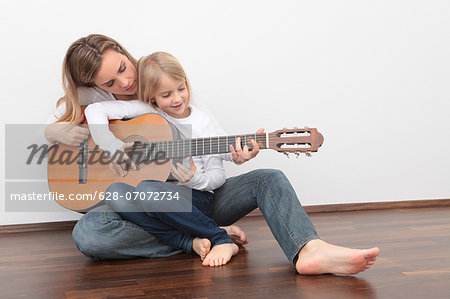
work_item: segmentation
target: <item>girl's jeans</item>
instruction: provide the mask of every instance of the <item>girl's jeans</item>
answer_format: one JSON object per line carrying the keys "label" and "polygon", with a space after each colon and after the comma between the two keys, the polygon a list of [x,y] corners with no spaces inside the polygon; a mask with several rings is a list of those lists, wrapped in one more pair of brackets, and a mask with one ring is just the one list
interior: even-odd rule
{"label": "girl's jeans", "polygon": [[[134,223],[175,249],[180,249],[191,254],[194,237],[205,238],[209,239],[212,247],[216,245],[233,242],[224,229],[218,227],[215,221],[208,217],[211,213],[213,205],[213,194],[205,191],[193,190],[187,187],[165,182],[148,180],[140,182],[136,187],[123,183],[114,183],[107,188],[107,194],[116,194],[116,200],[108,200],[106,205],[116,212],[125,220]],[[170,200],[165,198],[170,194]],[[179,212],[189,210],[191,212]]]}

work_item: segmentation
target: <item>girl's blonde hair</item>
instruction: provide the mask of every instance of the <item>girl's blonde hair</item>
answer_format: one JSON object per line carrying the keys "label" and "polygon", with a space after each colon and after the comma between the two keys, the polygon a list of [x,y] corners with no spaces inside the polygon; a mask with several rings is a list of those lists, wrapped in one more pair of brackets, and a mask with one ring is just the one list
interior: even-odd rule
{"label": "girl's blonde hair", "polygon": [[176,80],[183,80],[185,81],[188,94],[188,105],[190,101],[191,91],[189,81],[183,68],[177,59],[169,53],[163,52],[156,52],[142,58],[138,62],[137,70],[138,78],[138,98],[142,101],[153,106],[154,108],[159,109],[154,99],[155,93],[159,86],[161,78],[165,75]]}
{"label": "girl's blonde hair", "polygon": [[58,122],[65,122],[76,123],[80,119],[81,113],[81,108],[78,101],[77,87],[94,87],[93,79],[97,72],[100,68],[104,51],[108,49],[112,49],[126,56],[135,67],[137,66],[137,60],[128,53],[125,48],[121,46],[118,42],[111,38],[100,34],[93,34],[79,39],[72,44],[67,51],[63,62],[62,73],[62,83],[65,95],[57,101],[57,106],[65,102],[66,108],[65,113],[59,118]]}

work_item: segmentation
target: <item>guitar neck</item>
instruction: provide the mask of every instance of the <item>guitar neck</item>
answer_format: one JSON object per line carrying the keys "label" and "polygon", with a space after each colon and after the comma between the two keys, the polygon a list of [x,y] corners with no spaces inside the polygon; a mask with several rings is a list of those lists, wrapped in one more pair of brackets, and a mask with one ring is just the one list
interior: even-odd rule
{"label": "guitar neck", "polygon": [[187,157],[208,155],[230,153],[230,145],[236,146],[236,138],[241,137],[241,147],[248,146],[250,150],[254,147],[251,143],[252,139],[256,141],[261,149],[265,149],[268,148],[268,135],[264,133],[262,134],[253,134],[235,135],[200,138],[176,140],[147,143],[136,147],[132,147],[129,151],[136,151],[138,148],[143,150],[143,154],[146,160],[151,160],[174,159]]}

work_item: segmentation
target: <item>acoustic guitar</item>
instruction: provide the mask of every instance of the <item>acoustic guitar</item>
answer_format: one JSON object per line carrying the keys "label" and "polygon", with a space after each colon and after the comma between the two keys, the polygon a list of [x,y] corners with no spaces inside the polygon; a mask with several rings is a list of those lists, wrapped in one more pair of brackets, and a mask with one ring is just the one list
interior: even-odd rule
{"label": "acoustic guitar", "polygon": [[299,128],[278,130],[270,133],[222,136],[188,139],[174,139],[175,134],[174,127],[163,117],[158,114],[149,113],[127,120],[110,120],[110,129],[116,137],[127,143],[134,142],[133,146],[126,150],[126,155],[136,164],[138,171],[129,171],[127,176],[121,177],[110,170],[108,155],[97,147],[91,137],[77,147],[68,146],[61,144],[52,146],[48,153],[48,179],[49,187],[54,199],[63,207],[80,212],[85,212],[101,204],[105,197],[105,192],[108,186],[115,182],[122,182],[136,186],[141,180],[151,180],[166,181],[169,176],[171,165],[174,160],[196,156],[230,153],[229,145],[235,145],[236,138],[241,137],[241,146],[247,145],[252,148],[250,140],[254,139],[258,144],[260,149],[272,149],[285,154],[293,153],[298,154],[316,152],[323,142],[323,136],[314,128]]}

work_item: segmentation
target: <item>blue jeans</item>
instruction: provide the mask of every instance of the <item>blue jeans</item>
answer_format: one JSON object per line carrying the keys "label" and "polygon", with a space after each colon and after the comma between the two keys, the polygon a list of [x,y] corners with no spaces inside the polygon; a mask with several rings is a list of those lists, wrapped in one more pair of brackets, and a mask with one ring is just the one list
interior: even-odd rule
{"label": "blue jeans", "polygon": [[[214,191],[214,206],[210,217],[219,225],[231,225],[253,210],[259,207],[274,236],[290,262],[295,265],[298,253],[305,244],[311,240],[319,238],[312,223],[302,207],[290,183],[282,171],[268,169],[260,169],[234,177],[228,178],[223,186]],[[138,257],[164,257],[176,254],[182,251],[174,249],[140,227],[128,221],[124,220],[116,213],[106,206],[101,206],[89,212],[82,217],[73,230],[73,237],[80,251],[87,256],[96,259],[118,259]]]}
{"label": "blue jeans", "polygon": [[[136,200],[131,200],[125,196],[112,200],[107,201],[107,205],[124,219],[141,227],[175,249],[181,249],[188,253],[192,253],[192,245],[195,237],[210,239],[212,248],[216,245],[233,242],[224,229],[218,227],[215,221],[208,217],[211,213],[213,205],[213,194],[208,192],[193,190],[186,187],[159,181],[146,180],[141,182],[135,187],[122,183],[114,183],[108,187],[107,193],[112,194],[126,194],[138,196]],[[148,197],[149,192],[157,193],[166,192],[172,192],[173,195],[177,194],[177,198],[170,200],[160,200],[156,201]],[[169,212],[167,208],[172,208],[176,205],[181,205],[190,207],[191,212]],[[161,203],[169,204],[169,206],[161,207]]]}

